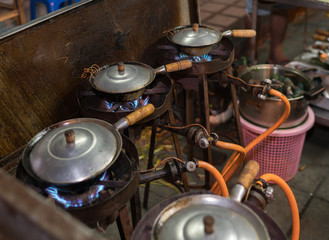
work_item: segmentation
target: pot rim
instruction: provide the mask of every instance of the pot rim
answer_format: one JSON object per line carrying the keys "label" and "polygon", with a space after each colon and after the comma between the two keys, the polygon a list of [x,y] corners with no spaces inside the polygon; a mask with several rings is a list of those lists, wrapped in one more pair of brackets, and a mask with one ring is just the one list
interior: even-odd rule
{"label": "pot rim", "polygon": [[[228,214],[232,212],[234,217],[226,219],[228,222],[237,220],[241,218],[245,219],[252,228],[248,233],[255,231],[261,239],[270,239],[268,231],[265,225],[261,220],[257,214],[253,212],[250,208],[240,202],[229,199],[221,196],[210,194],[204,193],[206,194],[189,195],[178,199],[174,201],[161,210],[161,211],[156,218],[152,227],[151,234],[151,240],[159,239],[162,229],[165,231],[168,231],[168,227],[164,227],[170,218],[175,217],[179,218],[183,217],[189,219],[186,221],[184,220],[185,225],[177,225],[176,232],[177,230],[184,231],[185,227],[192,221],[194,225],[198,221],[200,214],[198,206],[201,207],[216,207],[219,211],[223,211],[223,214]],[[240,230],[244,232],[243,227],[247,225],[243,225]],[[213,217],[216,218],[216,213]]]}
{"label": "pot rim", "polygon": [[[287,67],[281,65],[275,64],[257,64],[259,65],[254,65],[249,67],[245,69],[237,76],[243,80],[242,76],[247,73],[254,71],[268,69],[273,69],[284,70],[295,74],[298,76],[303,78],[308,82],[309,86],[309,90],[313,89],[314,87],[313,81],[311,80],[309,76],[302,72],[296,69]],[[289,101],[293,101],[297,100],[304,99],[304,97],[305,96],[301,95],[300,96],[292,98],[288,98]],[[271,97],[266,97],[266,100],[273,101],[281,101],[280,99]]]}
{"label": "pot rim", "polygon": [[183,48],[205,48],[210,47],[215,44],[221,41],[223,34],[218,30],[214,28],[204,25],[199,25],[198,23],[198,28],[204,30],[209,30],[214,34],[218,36],[214,36],[214,39],[209,41],[209,42],[203,44],[199,44],[185,43],[181,41],[174,40],[173,37],[174,36],[178,33],[182,33],[182,31],[186,30],[191,28],[193,32],[193,26],[197,23],[193,23],[195,24],[184,25],[176,27],[167,31],[166,35],[168,40],[177,45]]}
{"label": "pot rim", "polygon": [[[76,118],[67,120],[51,125],[40,132],[31,139],[23,151],[22,160],[23,167],[28,173],[32,177],[36,180],[41,181],[45,183],[59,185],[63,185],[79,183],[93,178],[103,172],[113,164],[120,154],[122,147],[122,142],[121,135],[113,125],[103,120],[91,118]],[[53,140],[58,137],[65,129],[70,129],[71,126],[80,123],[90,123],[98,128],[96,132],[102,129],[107,129],[109,134],[104,141],[104,145],[92,145],[82,154],[76,157],[70,158],[66,156],[62,157],[54,156],[50,148],[50,143],[44,139],[49,136]],[[37,145],[43,144],[42,142],[47,145],[46,150],[47,155],[37,154],[41,152],[36,152],[33,159],[31,159],[31,153],[35,150]],[[115,148],[110,151],[103,151],[108,148],[106,146],[107,138],[114,139]],[[56,169],[62,171],[51,174],[47,171]],[[81,168],[78,174],[74,174],[79,166]],[[89,160],[90,163],[86,169],[85,165]],[[99,141],[95,135],[93,141]],[[92,157],[92,155],[98,153],[98,157]],[[60,129],[60,133],[54,135],[53,133],[57,133]],[[82,130],[88,129],[82,126]],[[56,143],[60,143],[60,141],[55,141]],[[86,132],[94,130],[90,129]],[[64,165],[66,161],[68,165]],[[81,126],[77,125],[79,129]],[[54,163],[52,167],[50,164]]]}
{"label": "pot rim", "polygon": [[[96,90],[103,93],[110,94],[126,94],[138,91],[144,89],[155,79],[156,75],[155,70],[148,65],[140,62],[134,61],[125,61],[123,62],[119,62],[113,63],[103,66],[98,70],[96,74],[91,76],[89,80],[90,85]],[[115,71],[121,63],[128,70],[128,74],[124,73],[120,77],[119,70]]]}

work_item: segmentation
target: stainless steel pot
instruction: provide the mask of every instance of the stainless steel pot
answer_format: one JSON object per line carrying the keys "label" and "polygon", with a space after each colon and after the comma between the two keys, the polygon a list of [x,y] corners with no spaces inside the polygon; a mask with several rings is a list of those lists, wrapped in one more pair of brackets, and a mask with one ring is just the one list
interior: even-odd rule
{"label": "stainless steel pot", "polygon": [[28,144],[23,153],[22,162],[24,168],[32,178],[46,184],[61,185],[76,184],[89,180],[103,172],[110,167],[120,154],[122,146],[122,139],[119,130],[129,126],[149,115],[155,110],[153,104],[148,104],[123,118],[113,125],[102,120],[91,118],[78,118],[64,121],[53,125],[45,129],[36,135]]}
{"label": "stainless steel pot", "polygon": [[193,25],[189,25],[181,26],[175,28],[167,31],[166,35],[168,40],[175,44],[177,46],[185,53],[189,55],[197,56],[201,56],[207,54],[212,50],[217,48],[220,41],[222,37],[226,37],[230,36],[235,37],[254,37],[257,33],[253,30],[245,29],[237,30],[230,30],[223,32],[223,33],[213,28],[206,26],[201,26],[195,22]]}
{"label": "stainless steel pot", "polygon": [[115,63],[108,65],[104,66],[98,70],[96,74],[90,78],[90,84],[98,93],[103,94],[114,101],[130,101],[138,99],[143,93],[145,88],[154,80],[157,74],[161,73],[172,72],[186,69],[191,68],[192,64],[190,60],[184,60],[182,61],[176,62],[162,66],[154,69],[147,65],[139,62],[123,62]]}
{"label": "stainless steel pot", "polygon": [[[262,100],[248,92],[247,92],[240,88],[239,95],[239,108],[242,116],[254,124],[264,127],[270,127],[280,118],[284,110],[284,103],[279,99],[272,97],[268,97],[264,100]],[[254,65],[240,73],[239,78],[249,83],[249,82],[262,84],[265,78],[271,79],[275,76],[285,76],[290,78],[294,84],[301,82],[304,87],[304,93],[308,92],[313,89],[313,82],[307,75],[298,70],[277,65],[267,64],[263,64],[261,65]],[[288,98],[291,106],[291,111],[288,119],[279,128],[290,128],[299,125],[306,119],[307,115],[308,102],[305,98],[303,93],[302,95],[292,98]]]}
{"label": "stainless steel pot", "polygon": [[270,239],[267,229],[259,217],[249,208],[240,202],[231,200],[227,198],[211,194],[198,194],[184,197],[177,200],[170,204],[161,211],[154,223],[152,230],[152,240],[164,240],[168,239],[175,240],[189,240],[226,239],[265,240]]}

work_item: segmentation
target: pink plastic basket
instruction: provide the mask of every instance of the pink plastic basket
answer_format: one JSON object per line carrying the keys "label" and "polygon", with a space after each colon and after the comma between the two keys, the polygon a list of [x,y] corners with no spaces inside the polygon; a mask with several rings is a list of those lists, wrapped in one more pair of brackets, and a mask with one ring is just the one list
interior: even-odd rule
{"label": "pink plastic basket", "polygon": [[[305,139],[306,133],[314,124],[314,114],[310,106],[308,109],[308,117],[301,125],[288,129],[280,129],[276,130],[261,142],[249,151],[246,157],[247,161],[252,159],[258,162],[260,166],[260,170],[257,176],[258,177],[266,173],[272,173],[277,175],[286,181],[287,181],[294,177],[298,169],[299,163],[301,156]],[[241,117],[241,123],[244,141],[245,145],[247,145],[258,136],[266,130],[266,129],[253,124]]]}

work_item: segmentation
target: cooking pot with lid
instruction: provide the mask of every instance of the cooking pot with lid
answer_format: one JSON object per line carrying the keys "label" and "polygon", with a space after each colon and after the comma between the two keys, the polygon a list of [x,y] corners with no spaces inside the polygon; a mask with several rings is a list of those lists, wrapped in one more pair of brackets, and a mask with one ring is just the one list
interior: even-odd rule
{"label": "cooking pot with lid", "polygon": [[183,240],[222,239],[228,239],[265,240],[270,239],[267,229],[259,217],[247,206],[237,201],[231,200],[227,198],[211,194],[198,194],[183,197],[171,203],[161,211],[154,223],[152,230],[152,240],[162,240],[169,239],[174,240],[178,239]]}
{"label": "cooking pot with lid", "polygon": [[46,185],[64,186],[68,186],[85,182],[90,180],[102,173],[114,163],[120,154],[122,147],[122,139],[119,130],[120,130],[132,125],[147,116],[153,113],[155,107],[151,104],[148,104],[121,119],[113,125],[102,120],[91,118],[79,118],[62,121],[47,128],[40,132],[29,142],[24,150],[22,158],[22,164],[27,173],[37,181]]}
{"label": "cooking pot with lid", "polygon": [[189,55],[196,56],[201,56],[207,54],[212,50],[217,48],[219,43],[223,37],[229,37],[227,36],[238,37],[254,37],[256,34],[255,30],[247,29],[232,30],[228,30],[223,33],[211,27],[200,25],[195,23],[192,25],[186,25],[177,27],[167,31],[166,35],[168,40],[170,41],[181,49],[181,51]]}
{"label": "cooking pot with lid", "polygon": [[157,67],[159,68],[154,69],[147,65],[143,63],[137,62],[121,62],[115,63],[101,67],[96,73],[90,77],[90,83],[94,90],[98,93],[105,96],[110,99],[114,101],[130,101],[138,99],[143,93],[145,89],[155,78],[157,74],[163,73],[167,73],[186,69],[192,67],[192,64],[190,60],[184,60]]}
{"label": "cooking pot with lid", "polygon": [[[239,74],[239,78],[248,83],[255,84],[263,84],[264,79],[272,79],[273,89],[275,84],[275,79],[279,79],[283,78],[295,86],[299,85],[301,87],[300,94],[290,96],[287,96],[291,106],[290,114],[288,118],[279,128],[289,128],[294,127],[302,123],[307,118],[307,110],[309,103],[305,96],[313,95],[312,91],[315,90],[311,79],[305,74],[299,70],[286,67],[280,65],[266,64],[261,64],[252,66],[246,69]],[[242,116],[249,121],[255,124],[266,128],[271,126],[282,116],[284,109],[284,103],[279,99],[272,96],[266,96],[266,100],[263,100],[241,88],[239,94],[239,109]]]}

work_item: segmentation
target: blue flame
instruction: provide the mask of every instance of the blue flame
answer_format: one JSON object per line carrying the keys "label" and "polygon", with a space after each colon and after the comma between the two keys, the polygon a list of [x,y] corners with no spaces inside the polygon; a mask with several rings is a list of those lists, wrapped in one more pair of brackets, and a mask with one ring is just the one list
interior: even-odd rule
{"label": "blue flame", "polygon": [[133,109],[137,108],[139,101],[142,97],[139,98],[139,99],[128,102],[126,106],[126,103],[125,105],[121,105],[120,108],[120,110],[127,111],[131,110],[131,108]]}
{"label": "blue flame", "polygon": [[[145,100],[141,97],[138,99],[131,101],[122,103],[120,102],[118,103],[105,100],[105,105],[106,109],[113,112],[120,111],[130,111],[136,109],[141,106],[148,104],[149,100],[149,96],[147,96]],[[119,106],[117,105],[122,104]]]}
{"label": "blue flame", "polygon": [[190,56],[183,53],[179,53],[179,56],[174,58],[177,60],[183,59],[185,58],[189,58],[191,62],[199,62],[210,61],[212,60],[212,56],[210,54],[206,54],[201,56]]}
{"label": "blue flame", "polygon": [[109,102],[105,100],[105,103],[106,107],[108,110],[112,108],[114,104],[114,102]]}
{"label": "blue flame", "polygon": [[[65,207],[63,208],[76,207],[81,207],[87,204],[90,204],[99,197],[99,192],[103,190],[106,187],[103,185],[98,185],[94,187],[96,188],[90,190],[90,194],[87,201],[82,199],[76,198],[69,199],[65,198],[65,194],[64,197],[62,194],[62,196],[58,193],[58,189],[56,187],[52,186],[45,189],[48,194],[58,202],[62,204]],[[106,176],[106,172],[104,172],[104,173],[100,179],[98,180],[102,181],[104,180]]]}
{"label": "blue flame", "polygon": [[144,100],[144,105],[143,103],[144,106],[148,104],[149,102],[149,96],[147,96]]}

